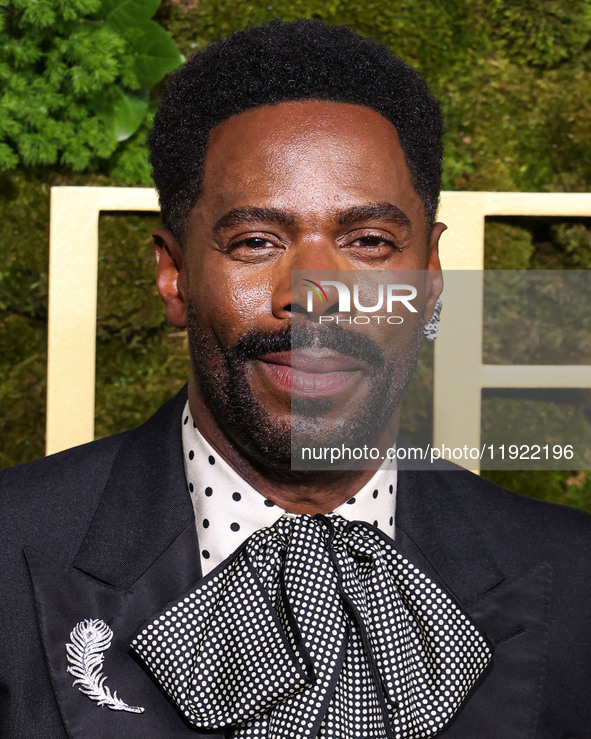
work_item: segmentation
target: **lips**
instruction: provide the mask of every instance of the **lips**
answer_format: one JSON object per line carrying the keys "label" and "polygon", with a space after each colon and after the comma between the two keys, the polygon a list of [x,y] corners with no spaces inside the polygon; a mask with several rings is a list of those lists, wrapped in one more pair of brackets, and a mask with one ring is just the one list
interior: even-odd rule
{"label": "lips", "polygon": [[280,389],[301,397],[311,398],[326,397],[336,395],[348,389],[359,380],[368,367],[360,360],[325,349],[298,349],[290,351],[270,353],[258,358],[259,365],[269,381]]}

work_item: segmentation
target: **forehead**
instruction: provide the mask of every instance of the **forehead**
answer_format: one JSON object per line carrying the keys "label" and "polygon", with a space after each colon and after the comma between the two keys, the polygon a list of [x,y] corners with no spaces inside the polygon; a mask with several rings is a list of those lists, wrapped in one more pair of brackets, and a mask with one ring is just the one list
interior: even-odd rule
{"label": "forehead", "polygon": [[398,144],[398,139],[395,127],[385,118],[374,110],[361,105],[331,101],[315,100],[301,100],[261,106],[230,117],[215,127],[210,136],[210,148],[215,147],[222,139],[226,144],[238,134],[245,144],[256,145],[261,138],[280,137],[293,142],[322,134],[337,141],[341,137],[351,141],[362,138],[373,139],[375,143],[387,146],[392,136]]}
{"label": "forehead", "polygon": [[323,210],[333,205],[340,207],[367,202],[391,202],[392,198],[404,199],[407,210],[412,203],[422,211],[422,205],[413,187],[395,127],[377,112],[364,106],[334,102],[309,100],[282,103],[253,109],[227,119],[214,129],[210,137],[204,168],[202,204],[216,211],[238,205],[275,205],[300,209]]}

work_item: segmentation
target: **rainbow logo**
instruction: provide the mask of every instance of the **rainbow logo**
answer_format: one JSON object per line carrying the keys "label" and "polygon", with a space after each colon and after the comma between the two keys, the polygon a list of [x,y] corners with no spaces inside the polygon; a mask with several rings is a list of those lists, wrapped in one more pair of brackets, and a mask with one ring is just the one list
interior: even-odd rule
{"label": "rainbow logo", "polygon": [[325,291],[321,286],[321,285],[307,278],[303,278],[304,284],[319,297],[321,301],[328,303],[328,298]]}

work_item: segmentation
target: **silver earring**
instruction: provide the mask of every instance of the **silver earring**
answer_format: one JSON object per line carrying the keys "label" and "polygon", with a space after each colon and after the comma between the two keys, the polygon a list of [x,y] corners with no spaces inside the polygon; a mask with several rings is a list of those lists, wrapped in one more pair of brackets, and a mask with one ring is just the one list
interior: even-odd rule
{"label": "silver earring", "polygon": [[430,341],[434,341],[437,336],[439,325],[440,315],[442,307],[442,302],[440,298],[437,298],[434,308],[432,316],[429,321],[424,324],[423,329],[424,336]]}

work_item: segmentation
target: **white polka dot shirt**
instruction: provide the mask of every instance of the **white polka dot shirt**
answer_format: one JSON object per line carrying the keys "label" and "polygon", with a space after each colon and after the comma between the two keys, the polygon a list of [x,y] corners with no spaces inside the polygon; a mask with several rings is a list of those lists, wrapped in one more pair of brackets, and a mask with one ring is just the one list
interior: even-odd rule
{"label": "white polka dot shirt", "polygon": [[[268,500],[241,477],[211,446],[195,426],[187,400],[182,419],[182,438],[185,473],[194,508],[203,574],[207,574],[227,558],[247,539],[257,530],[274,525],[286,511]],[[394,539],[394,529],[397,471],[390,467],[378,470],[366,484],[350,499],[333,511],[349,521],[363,521],[374,525],[389,537]]]}

